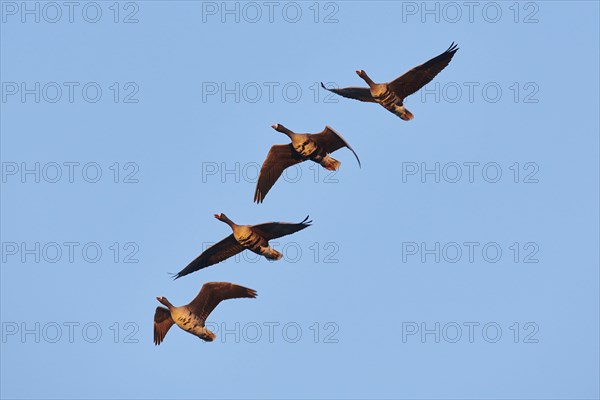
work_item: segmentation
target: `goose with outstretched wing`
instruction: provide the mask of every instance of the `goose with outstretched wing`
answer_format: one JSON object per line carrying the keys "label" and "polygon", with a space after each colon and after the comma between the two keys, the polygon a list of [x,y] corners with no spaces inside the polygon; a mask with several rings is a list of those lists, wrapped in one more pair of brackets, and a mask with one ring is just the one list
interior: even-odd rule
{"label": "goose with outstretched wing", "polygon": [[309,160],[319,164],[329,170],[336,170],[340,168],[341,163],[329,155],[342,147],[347,147],[355,155],[360,168],[360,161],[355,151],[333,128],[326,126],[322,132],[314,134],[302,133],[296,133],[292,131],[280,124],[275,124],[272,128],[287,135],[290,139],[292,143],[272,146],[261,168],[258,179],[254,197],[254,202],[259,203],[263,202],[267,194],[281,175],[285,169],[299,163]]}
{"label": "goose with outstretched wing", "polygon": [[341,96],[354,99],[365,102],[373,102],[379,104],[405,121],[412,120],[414,117],[412,113],[404,107],[404,99],[414,93],[433,80],[433,78],[449,64],[458,49],[457,45],[452,43],[450,47],[444,52],[421,65],[413,68],[393,81],[386,83],[376,83],[368,76],[364,70],[359,70],[355,72],[370,86],[366,88],[360,87],[352,87],[336,89],[328,88],[321,82],[321,86],[325,89]]}
{"label": "goose with outstretched wing", "polygon": [[205,323],[207,318],[220,302],[224,300],[238,298],[255,298],[257,294],[255,290],[227,282],[210,282],[204,284],[196,297],[189,304],[178,307],[173,306],[165,297],[157,297],[158,301],[167,307],[157,307],[155,311],[154,320],[154,341],[155,345],[159,345],[164,339],[171,326],[175,324],[185,331],[194,335],[205,341],[212,341],[216,338],[215,334],[206,328]]}
{"label": "goose with outstretched wing", "polygon": [[198,270],[215,264],[225,260],[247,249],[270,260],[278,260],[284,256],[269,245],[269,240],[292,234],[308,227],[312,221],[308,221],[308,215],[301,223],[294,223],[272,222],[255,225],[240,225],[236,224],[224,214],[215,214],[215,218],[229,225],[233,233],[224,239],[208,248],[182,270],[178,273],[174,275],[174,279],[187,275]]}

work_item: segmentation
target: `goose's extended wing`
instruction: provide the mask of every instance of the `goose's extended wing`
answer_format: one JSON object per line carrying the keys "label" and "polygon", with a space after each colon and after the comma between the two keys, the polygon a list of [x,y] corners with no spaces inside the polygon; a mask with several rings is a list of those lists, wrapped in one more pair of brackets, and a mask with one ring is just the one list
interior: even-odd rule
{"label": "goose's extended wing", "polygon": [[206,267],[213,265],[222,261],[239,253],[245,249],[241,244],[239,244],[232,234],[224,239],[208,248],[195,259],[188,264],[188,265],[173,277],[176,279]]}
{"label": "goose's extended wing", "polygon": [[264,238],[268,240],[274,239],[294,233],[306,228],[313,222],[308,220],[308,215],[302,222],[298,223],[292,223],[272,222],[255,225],[250,228]]}
{"label": "goose's extended wing", "polygon": [[154,319],[154,344],[159,345],[164,339],[168,331],[174,323],[169,310],[163,307],[157,307],[155,312]]}
{"label": "goose's extended wing", "polygon": [[188,308],[199,317],[202,323],[204,324],[207,318],[220,302],[224,300],[236,298],[255,298],[257,294],[255,290],[238,285],[226,282],[208,282],[203,285],[200,291],[194,300],[188,304]]}
{"label": "goose's extended wing", "polygon": [[300,155],[295,152],[291,144],[285,145],[276,145],[272,146],[261,168],[254,196],[254,202],[259,203],[263,202],[267,194],[286,168],[301,162],[305,160]]}
{"label": "goose's extended wing", "polygon": [[331,92],[347,98],[349,98],[365,102],[376,102],[371,95],[369,88],[360,87],[334,88],[328,88],[321,82],[322,88]]}
{"label": "goose's extended wing", "polygon": [[401,76],[392,81],[388,85],[397,96],[403,99],[416,92],[432,80],[440,72],[447,66],[458,49],[457,45],[453,42],[447,50],[441,54],[418,66],[413,68]]}
{"label": "goose's extended wing", "polygon": [[324,148],[329,154],[343,147],[346,147],[352,151],[356,158],[360,167],[361,165],[359,158],[354,150],[332,127],[326,126],[324,130],[317,134],[312,135],[312,139],[320,146]]}

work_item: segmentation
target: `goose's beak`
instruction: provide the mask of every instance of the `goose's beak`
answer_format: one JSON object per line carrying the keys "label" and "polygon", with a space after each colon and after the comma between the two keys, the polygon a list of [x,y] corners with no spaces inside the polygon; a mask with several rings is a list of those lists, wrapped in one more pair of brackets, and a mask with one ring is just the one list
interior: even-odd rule
{"label": "goose's beak", "polygon": [[271,125],[272,128],[276,130],[277,130],[279,125],[277,124],[273,124],[275,125]]}
{"label": "goose's beak", "polygon": [[218,213],[220,214],[214,214],[214,216],[216,219],[220,219],[222,214]]}

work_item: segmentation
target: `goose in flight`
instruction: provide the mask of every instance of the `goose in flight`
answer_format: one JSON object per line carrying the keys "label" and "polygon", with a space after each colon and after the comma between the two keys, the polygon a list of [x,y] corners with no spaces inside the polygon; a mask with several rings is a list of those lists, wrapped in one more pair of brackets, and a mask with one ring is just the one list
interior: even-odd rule
{"label": "goose in flight", "polygon": [[406,121],[414,119],[413,114],[403,106],[404,99],[414,93],[433,80],[433,78],[447,66],[458,49],[457,45],[453,42],[449,48],[444,52],[421,65],[413,68],[401,76],[390,82],[377,84],[368,76],[364,70],[359,70],[355,72],[370,86],[368,88],[358,87],[352,87],[336,89],[327,89],[322,82],[321,85],[324,89],[342,96],[365,102],[373,102],[378,103],[391,112]]}
{"label": "goose in flight", "polygon": [[270,260],[277,260],[281,259],[283,255],[269,246],[269,240],[285,236],[304,229],[310,225],[312,221],[308,221],[308,215],[301,223],[293,223],[271,222],[255,225],[237,225],[224,214],[220,213],[213,216],[231,227],[233,233],[224,239],[208,248],[181,271],[174,275],[174,279],[187,275],[198,270],[220,262],[237,254],[247,249]]}
{"label": "goose in flight", "polygon": [[295,133],[280,124],[274,124],[272,128],[286,135],[291,139],[291,143],[272,146],[261,168],[254,196],[254,202],[258,203],[262,203],[267,194],[286,168],[307,160],[311,160],[329,170],[336,170],[340,167],[341,163],[329,155],[342,147],[346,147],[354,153],[360,168],[360,161],[356,153],[350,145],[334,130],[327,125],[322,132],[314,134],[302,133]]}
{"label": "goose in flight", "polygon": [[165,297],[157,297],[158,301],[168,308],[157,306],[154,317],[154,344],[159,345],[164,339],[171,326],[175,324],[185,331],[194,335],[205,341],[213,341],[217,336],[205,327],[206,319],[221,301],[236,298],[255,298],[257,294],[256,291],[245,287],[226,282],[210,282],[204,284],[196,297],[189,304],[178,307],[173,306]]}

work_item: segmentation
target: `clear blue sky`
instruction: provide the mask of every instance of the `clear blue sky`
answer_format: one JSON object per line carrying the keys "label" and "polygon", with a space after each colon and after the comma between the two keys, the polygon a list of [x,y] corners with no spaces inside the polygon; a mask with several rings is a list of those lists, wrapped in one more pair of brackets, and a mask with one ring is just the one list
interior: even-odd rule
{"label": "clear blue sky", "polygon": [[[19,2],[1,1],[2,140],[1,397],[6,398],[550,398],[599,398],[599,358],[598,185],[599,35],[597,2],[477,3],[475,7],[415,2],[277,3],[229,4],[229,15],[220,2],[162,1],[77,3],[73,8],[29,2],[29,14]],[[269,127],[276,122],[298,132],[317,132],[330,125],[344,136],[362,159],[362,170],[347,149],[334,154],[343,167],[332,177],[306,163],[278,182],[261,206],[252,203],[256,170],[272,145],[288,139]],[[275,244],[286,256],[281,262],[235,258],[172,282],[166,272],[178,272],[208,244],[227,236],[230,229],[212,216],[223,211],[236,222],[299,221],[309,214],[315,225]],[[454,40],[461,49],[425,93],[414,94],[406,103],[416,119],[406,123],[378,106],[315,93],[319,81],[342,86],[363,84],[353,71],[364,68],[377,82],[389,80],[445,50]],[[159,348],[152,344],[152,320],[157,296],[164,295],[177,305],[188,303],[206,281],[230,281],[258,290],[258,299],[223,302],[210,317],[218,339],[208,344],[174,327]]]}

